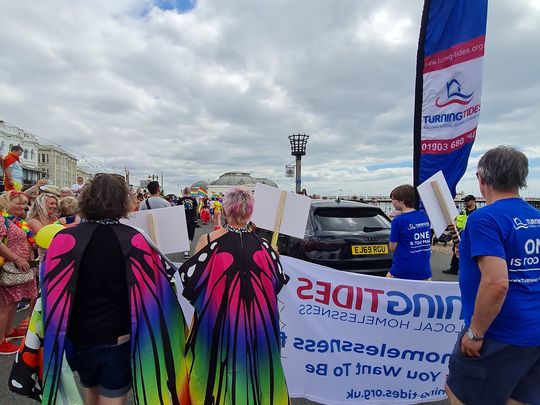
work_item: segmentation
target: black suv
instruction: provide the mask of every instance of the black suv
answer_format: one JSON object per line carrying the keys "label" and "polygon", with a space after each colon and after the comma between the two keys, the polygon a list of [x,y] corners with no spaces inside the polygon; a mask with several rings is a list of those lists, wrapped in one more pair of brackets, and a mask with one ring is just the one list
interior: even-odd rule
{"label": "black suv", "polygon": [[[390,220],[380,208],[370,205],[353,201],[325,200],[312,200],[304,240],[281,234],[278,241],[278,250],[282,254],[341,270],[360,273],[383,275],[390,270],[393,254],[389,252],[388,245],[391,225]],[[264,237],[272,237],[267,233]]]}

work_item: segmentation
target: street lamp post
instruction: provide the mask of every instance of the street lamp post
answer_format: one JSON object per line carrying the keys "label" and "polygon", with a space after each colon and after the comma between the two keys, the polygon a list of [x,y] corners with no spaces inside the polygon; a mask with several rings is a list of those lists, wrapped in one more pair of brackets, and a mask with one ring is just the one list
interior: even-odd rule
{"label": "street lamp post", "polygon": [[293,134],[288,137],[290,141],[291,147],[291,155],[296,156],[296,193],[301,193],[301,156],[306,155],[307,140],[309,139],[309,135],[301,134]]}

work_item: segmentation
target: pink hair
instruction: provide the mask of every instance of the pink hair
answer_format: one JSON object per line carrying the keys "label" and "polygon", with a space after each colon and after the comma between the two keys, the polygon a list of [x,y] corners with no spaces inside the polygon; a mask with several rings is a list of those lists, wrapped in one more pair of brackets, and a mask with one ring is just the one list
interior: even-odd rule
{"label": "pink hair", "polygon": [[242,187],[234,187],[226,193],[223,202],[223,208],[225,216],[230,220],[239,223],[243,223],[248,221],[252,215],[255,201],[252,193],[248,190]]}

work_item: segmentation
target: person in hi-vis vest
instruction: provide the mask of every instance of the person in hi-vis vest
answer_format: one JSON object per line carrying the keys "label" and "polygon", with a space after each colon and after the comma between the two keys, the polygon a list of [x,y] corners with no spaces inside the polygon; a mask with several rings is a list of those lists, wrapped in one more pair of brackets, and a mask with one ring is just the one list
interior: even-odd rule
{"label": "person in hi-vis vest", "polygon": [[[463,199],[464,203],[464,207],[461,211],[456,218],[456,227],[458,232],[461,233],[465,229],[467,221],[468,216],[477,209],[476,203],[476,199],[474,195],[468,195]],[[446,270],[442,270],[444,274],[450,274],[457,275],[459,271],[459,260],[456,254],[456,247],[454,244],[453,249],[453,253],[451,261],[450,268]]]}

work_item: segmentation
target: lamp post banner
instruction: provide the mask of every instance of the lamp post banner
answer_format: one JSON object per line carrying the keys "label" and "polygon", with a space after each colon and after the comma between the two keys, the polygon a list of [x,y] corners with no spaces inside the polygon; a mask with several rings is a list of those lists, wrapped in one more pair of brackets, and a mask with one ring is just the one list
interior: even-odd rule
{"label": "lamp post banner", "polygon": [[416,96],[414,124],[414,164],[415,186],[419,185],[438,171],[442,170],[454,197],[456,186],[466,170],[471,149],[475,139],[481,108],[482,73],[487,17],[487,0],[425,0],[417,58]]}
{"label": "lamp post banner", "polygon": [[281,328],[282,360],[291,397],[303,397],[324,404],[409,404],[446,399],[444,389],[450,355],[464,324],[460,318],[461,304],[460,292],[457,283],[413,281],[369,276],[340,271],[288,257],[282,256],[281,263],[290,280],[279,295]]}
{"label": "lamp post banner", "polygon": [[295,171],[295,170],[294,166],[287,165],[285,168],[285,177],[289,177],[290,178],[294,177]]}

